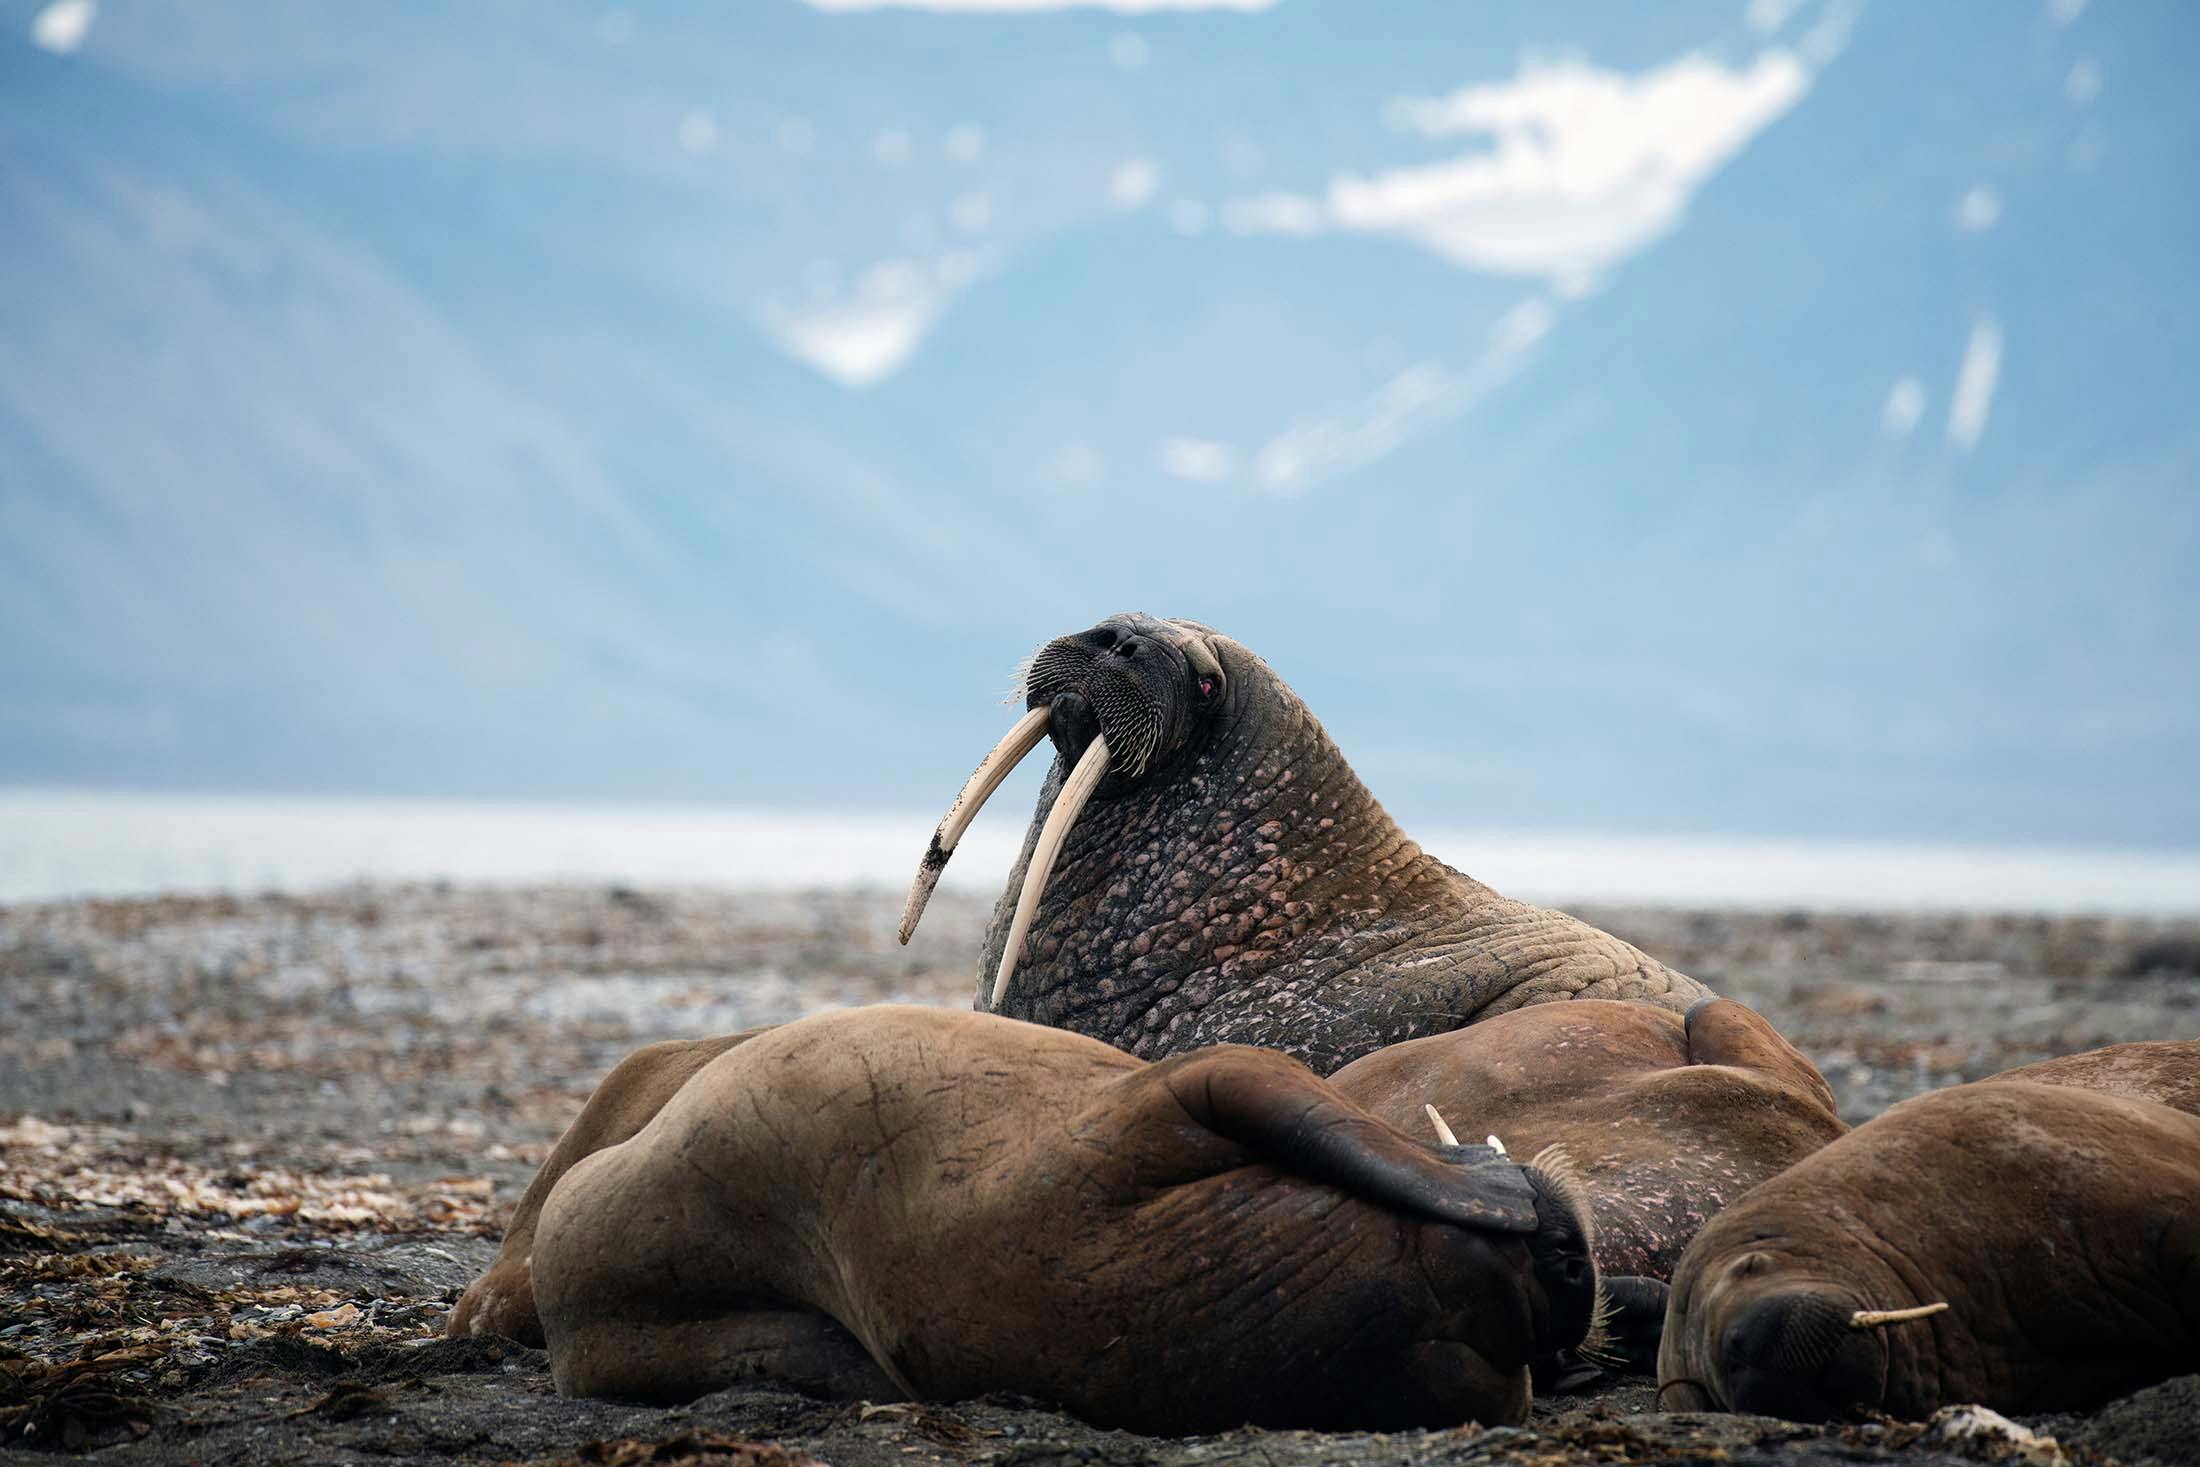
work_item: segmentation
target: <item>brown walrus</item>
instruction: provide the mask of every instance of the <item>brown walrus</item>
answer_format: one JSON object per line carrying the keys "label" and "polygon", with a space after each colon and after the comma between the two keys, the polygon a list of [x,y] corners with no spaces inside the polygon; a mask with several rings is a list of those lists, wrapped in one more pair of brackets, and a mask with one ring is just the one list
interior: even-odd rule
{"label": "brown walrus", "polygon": [[1914,1420],[1958,1401],[2026,1412],[2089,1408],[2135,1388],[2200,1369],[2200,1117],[2151,1101],[2092,1090],[2001,1077],[1910,1099],[1749,1192],[1701,1231],[1675,1273],[1658,1366],[1664,1402],[1825,1421],[1871,1409]]}
{"label": "brown walrus", "polygon": [[1557,1180],[1482,1148],[1422,1145],[1365,1113],[1293,1060],[1271,1052],[1225,1046],[1150,1065],[1090,1039],[981,1014],[882,1005],[821,1015],[755,1035],[702,1066],[639,1133],[573,1164],[548,1192],[533,1240],[532,1284],[560,1391],[681,1400],[760,1374],[835,1394],[952,1399],[1000,1389],[1046,1397],[1098,1423],[1182,1434],[1242,1424],[1376,1427],[1521,1420],[1529,1404],[1529,1359],[1576,1344],[1590,1328],[1595,1285],[1586,1213]]}
{"label": "brown walrus", "polygon": [[1587,1190],[1593,1211],[1597,1261],[1602,1274],[1669,1277],[1684,1248],[1710,1217],[1757,1184],[1846,1133],[1824,1076],[1757,1013],[1735,1000],[1711,999],[1697,1003],[1684,1018],[1642,1005],[1593,1000],[1530,1006],[1451,1032],[1383,1048],[1331,1074],[1330,1083],[1372,1113],[1409,1133],[1433,1111],[1474,1138],[1491,1133],[1522,1156],[1561,1145]]}
{"label": "brown walrus", "polygon": [[1042,647],[1021,681],[1027,711],[958,795],[925,854],[900,928],[906,942],[961,833],[1010,769],[1045,737],[1057,753],[1022,853],[985,939],[976,1007],[1092,1035],[1149,1059],[1225,1041],[1282,1049],[1325,1074],[1374,1049],[1545,1000],[1589,997],[1641,1001],[1681,1012],[1708,991],[1625,942],[1566,915],[1506,899],[1427,854],[1397,827],[1297,696],[1250,650],[1201,624],[1126,613]]}

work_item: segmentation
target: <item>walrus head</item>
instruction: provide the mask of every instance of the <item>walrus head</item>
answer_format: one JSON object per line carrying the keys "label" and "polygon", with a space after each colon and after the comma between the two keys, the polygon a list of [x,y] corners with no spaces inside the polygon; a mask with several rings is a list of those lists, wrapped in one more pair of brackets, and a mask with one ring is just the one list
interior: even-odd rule
{"label": "walrus head", "polygon": [[1091,798],[1116,796],[1143,781],[1165,779],[1214,727],[1230,696],[1233,680],[1225,661],[1238,649],[1211,629],[1197,623],[1128,612],[1045,644],[1027,661],[1019,677],[1026,713],[981,764],[944,817],[927,850],[905,907],[899,935],[907,943],[956,844],[991,792],[1043,738],[1051,740],[1068,775],[1036,842],[987,1006],[997,1009],[1066,836]]}
{"label": "walrus head", "polygon": [[[1707,1271],[1687,1266],[1677,1273],[1660,1365],[1664,1403],[1682,1409],[1717,1408],[1807,1422],[1839,1421],[1880,1406],[1904,1347],[1893,1331],[1947,1311],[1946,1301],[1881,1308],[1864,1298],[1865,1266],[1853,1261],[1845,1279],[1813,1267],[1808,1253],[1790,1256],[1776,1238],[1728,1257]],[[1890,1271],[1873,1291],[1884,1297],[1902,1297],[1903,1285]]]}

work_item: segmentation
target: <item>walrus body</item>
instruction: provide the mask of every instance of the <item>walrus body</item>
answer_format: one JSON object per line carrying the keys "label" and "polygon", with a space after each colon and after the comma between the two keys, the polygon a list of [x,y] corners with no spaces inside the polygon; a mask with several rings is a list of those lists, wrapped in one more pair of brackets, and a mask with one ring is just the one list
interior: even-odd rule
{"label": "walrus body", "polygon": [[1582,1212],[1551,1179],[1476,1147],[1424,1147],[1359,1110],[1297,1063],[1272,1053],[1225,1047],[1151,1066],[1096,1041],[985,1015],[884,1006],[817,1016],[752,1038],[700,1068],[635,1136],[575,1163],[550,1190],[534,1239],[533,1285],[558,1387],[565,1392],[679,1400],[761,1374],[836,1394],[947,1399],[1006,1389],[1049,1398],[1100,1423],[1178,1434],[1240,1423],[1373,1427],[1521,1419],[1529,1401],[1528,1360],[1576,1343],[1587,1330],[1595,1284]]}
{"label": "walrus body", "polygon": [[1898,1106],[1751,1191],[1702,1230],[1675,1273],[1659,1361],[1660,1395],[1670,1408],[1720,1407],[1805,1420],[1837,1419],[1867,1409],[1915,1419],[1956,1401],[2022,1411],[2084,1409],[2151,1382],[2200,1369],[2200,1118],[2145,1099],[1999,1077],[1919,1097]]}
{"label": "walrus body", "polygon": [[962,829],[1003,775],[1044,736],[1058,751],[1023,851],[985,940],[977,1007],[1091,1035],[1150,1059],[1227,1041],[1283,1050],[1324,1074],[1376,1049],[1549,999],[1596,998],[1636,1001],[1682,1012],[1708,990],[1621,940],[1568,916],[1507,899],[1427,854],[1395,825],[1300,699],[1252,651],[1200,624],[1127,613],[1040,649],[1023,682],[1028,713],[972,778],[927,850],[902,928],[905,942]]}
{"label": "walrus body", "polygon": [[1669,1278],[1684,1248],[1706,1222],[1743,1193],[1846,1133],[1823,1075],[1755,1012],[1731,999],[1700,1002],[1684,1018],[1644,1005],[1589,1000],[1525,1007],[1456,1031],[1383,1048],[1333,1073],[1330,1082],[1356,1103],[1408,1133],[1428,1124],[1423,1107],[1430,1104],[1465,1136],[1495,1135],[1520,1156],[1561,1145],[1584,1184],[1594,1213],[1596,1258],[1601,1274]]}
{"label": "walrus body", "polygon": [[565,1131],[521,1197],[492,1265],[467,1287],[445,1323],[447,1335],[497,1334],[537,1348],[544,1344],[531,1278],[533,1246],[541,1209],[553,1187],[575,1163],[642,1130],[698,1071],[727,1050],[767,1030],[758,1029],[702,1040],[661,1042],[644,1047],[623,1059],[591,1093],[580,1116]]}

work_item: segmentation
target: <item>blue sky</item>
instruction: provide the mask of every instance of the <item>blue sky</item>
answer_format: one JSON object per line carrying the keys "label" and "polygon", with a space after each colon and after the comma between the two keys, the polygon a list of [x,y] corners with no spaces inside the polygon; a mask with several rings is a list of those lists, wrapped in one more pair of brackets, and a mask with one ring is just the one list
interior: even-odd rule
{"label": "blue sky", "polygon": [[2197,350],[2200,23],[2176,3],[1568,5],[807,5],[144,6],[0,4],[0,741],[0,782],[824,805],[936,804],[996,734],[1007,670],[1032,643],[1127,607],[1203,618],[1248,641],[1305,694],[1387,802],[1409,819],[1535,827],[2192,846],[2200,804]]}

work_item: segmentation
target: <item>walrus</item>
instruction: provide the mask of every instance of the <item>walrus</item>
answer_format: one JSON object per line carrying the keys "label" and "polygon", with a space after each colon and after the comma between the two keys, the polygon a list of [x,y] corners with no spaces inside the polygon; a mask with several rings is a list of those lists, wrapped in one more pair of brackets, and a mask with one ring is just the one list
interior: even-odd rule
{"label": "walrus", "polygon": [[1301,700],[1251,651],[1203,624],[1130,613],[1044,645],[1020,677],[1025,712],[952,803],[921,861],[899,931],[906,943],[963,831],[1009,770],[1045,738],[1056,750],[1029,832],[983,945],[976,1008],[1085,1033],[1149,1059],[1226,1041],[1282,1050],[1325,1074],[1375,1049],[1548,999],[1593,998],[1638,1001],[1682,1012],[1709,990],[1630,945],[1572,917],[1509,900],[1426,853],[1397,827]]}
{"label": "walrus", "polygon": [[2129,1096],[2002,1076],[1908,1100],[1755,1188],[1704,1227],[1676,1269],[1659,1357],[1660,1399],[1678,1409],[1722,1408],[1816,1422],[1871,1410],[1913,1420],[1959,1401],[2033,1412],[2089,1408],[2149,1383],[2200,1369],[2200,1116]]}
{"label": "walrus", "polygon": [[819,1015],[748,1038],[702,1066],[637,1134],[577,1161],[549,1190],[534,1231],[532,1282],[557,1388],[564,1393],[680,1401],[760,1375],[832,1395],[951,1400],[999,1389],[1043,1397],[1099,1424],[1173,1435],[1239,1425],[1377,1428],[1522,1420],[1530,1400],[1530,1360],[1580,1342],[1591,1327],[1596,1285],[1588,1212],[1555,1176],[1482,1148],[1427,1145],[1368,1115],[1297,1062],[1274,1052],[1222,1046],[1151,1065],[1086,1037],[978,1013],[876,1005]]}
{"label": "walrus", "polygon": [[1685,1248],[1706,1222],[1743,1193],[1847,1132],[1822,1073],[1751,1009],[1733,1000],[1707,998],[1682,1017],[1646,1005],[1597,1000],[1531,1005],[1456,1030],[1382,1048],[1332,1073],[1331,1084],[1371,1113],[1408,1133],[1425,1124],[1448,1141],[1452,1121],[1527,1156],[1556,1146],[1568,1157],[1592,1209],[1595,1258],[1612,1306],[1606,1363],[1653,1371],[1667,1303],[1665,1283]]}
{"label": "walrus", "polygon": [[1433,1113],[1478,1135],[1493,1134],[1520,1155],[1562,1146],[1586,1188],[1594,1216],[1596,1255],[1601,1274],[1668,1278],[1687,1244],[1710,1217],[1751,1188],[1846,1133],[1829,1086],[1818,1069],[1753,1010],[1731,999],[1696,1003],[1684,1017],[1638,1004],[1591,1000],[1522,1008],[1452,1032],[1388,1046],[1331,1074],[1331,1084],[1371,1113],[1410,1133]]}

